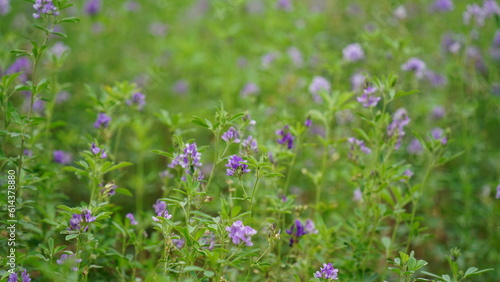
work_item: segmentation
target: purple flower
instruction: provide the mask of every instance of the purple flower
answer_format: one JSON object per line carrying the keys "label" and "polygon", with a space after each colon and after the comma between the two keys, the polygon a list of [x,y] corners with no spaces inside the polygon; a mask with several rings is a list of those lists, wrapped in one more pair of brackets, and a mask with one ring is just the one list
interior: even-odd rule
{"label": "purple flower", "polygon": [[11,10],[10,4],[9,1],[11,0],[0,0],[0,15],[4,15],[8,14]]}
{"label": "purple flower", "polygon": [[312,121],[310,117],[307,117],[306,122],[305,120],[304,124],[306,127],[311,127],[312,125]]}
{"label": "purple flower", "polygon": [[293,8],[291,0],[278,0],[276,5],[277,7],[277,9],[283,10],[289,12],[293,10]]}
{"label": "purple flower", "polygon": [[448,144],[447,143],[447,138],[444,134],[444,130],[440,128],[435,128],[431,130],[431,135],[434,140],[436,140],[440,141],[442,145]]}
{"label": "purple flower", "polygon": [[130,106],[130,105],[134,104],[137,105],[138,110],[142,110],[145,104],[145,100],[146,96],[142,93],[140,92],[136,92],[138,93],[134,93],[130,99],[126,101],[126,104]]}
{"label": "purple flower", "polygon": [[498,185],[496,189],[497,189],[496,194],[496,199],[500,199],[500,185]]}
{"label": "purple flower", "polygon": [[303,60],[302,55],[299,49],[295,47],[291,47],[287,49],[287,53],[296,67],[302,67],[303,65]]}
{"label": "purple flower", "polygon": [[436,0],[432,6],[432,10],[443,12],[445,12],[453,10],[454,6],[452,1],[450,0]]}
{"label": "purple flower", "polygon": [[277,58],[278,56],[276,53],[272,52],[270,53],[264,54],[261,58],[261,64],[264,69],[268,69],[271,65]]}
{"label": "purple flower", "polygon": [[221,138],[225,141],[229,143],[233,142],[234,143],[240,143],[241,140],[238,138],[240,137],[238,132],[235,127],[230,127],[228,131],[224,133],[223,134]]}
{"label": "purple flower", "polygon": [[250,135],[247,138],[242,140],[241,144],[244,150],[248,151],[253,150],[251,151],[257,152],[258,148],[258,145],[256,140]]}
{"label": "purple flower", "polygon": [[244,160],[240,157],[236,155],[234,155],[229,158],[228,162],[229,163],[224,166],[228,168],[226,170],[228,176],[232,176],[236,175],[240,177],[244,174],[250,172],[250,168],[249,170],[247,165],[243,163]]}
{"label": "purple flower", "polygon": [[35,0],[35,5],[34,3],[33,8],[38,12],[32,14],[35,19],[41,18],[42,14],[57,16],[59,15],[59,12],[57,11],[57,7],[54,5],[52,0]]}
{"label": "purple flower", "polygon": [[102,150],[98,147],[97,147],[95,143],[92,143],[91,146],[91,152],[95,155],[96,155]]}
{"label": "purple flower", "polygon": [[154,203],[153,207],[156,215],[157,214],[161,212],[166,210],[167,208],[167,206],[165,202],[160,200],[157,200],[155,204]]}
{"label": "purple flower", "polygon": [[370,154],[371,153],[371,149],[365,146],[364,141],[356,139],[357,138],[351,137],[347,139],[349,140],[348,141],[351,145],[350,149],[351,151],[350,155],[356,149],[355,146],[359,148],[360,150],[366,154]]}
{"label": "purple flower", "polygon": [[201,249],[207,249],[211,251],[214,249],[215,245],[215,235],[209,232],[206,232],[199,240],[199,244],[201,245]]}
{"label": "purple flower", "polygon": [[165,209],[165,210],[158,212],[156,217],[154,216],[152,217],[153,221],[158,222],[160,222],[160,219],[157,217],[162,217],[167,219],[171,219],[173,215],[169,214],[168,210]]}
{"label": "purple flower", "polygon": [[279,130],[278,129],[275,133],[280,136],[280,139],[276,139],[279,144],[286,144],[288,149],[289,149],[293,148],[294,142],[294,138],[292,134],[290,133],[288,124],[283,129]]}
{"label": "purple flower", "polygon": [[366,79],[366,78],[363,74],[359,73],[354,73],[356,74],[352,75],[350,80],[353,92],[354,91],[358,91],[362,89],[365,83]]}
{"label": "purple flower", "polygon": [[431,118],[434,119],[438,120],[443,118],[445,114],[446,113],[444,108],[441,106],[437,106],[435,107],[434,107],[431,114]]}
{"label": "purple flower", "polygon": [[315,227],[314,222],[311,220],[306,220],[305,225],[305,226],[299,221],[301,220],[295,220],[295,223],[288,229],[285,232],[293,236],[290,240],[290,245],[291,247],[294,243],[298,243],[300,238],[301,237],[307,234],[316,234],[319,232],[318,231]]}
{"label": "purple flower", "polygon": [[463,14],[463,19],[465,24],[469,25],[473,17],[477,26],[483,26],[485,22],[485,18],[487,17],[487,13],[483,10],[483,8],[476,4],[471,4],[473,5],[467,5],[466,11]]}
{"label": "purple flower", "polygon": [[136,1],[128,1],[125,3],[124,4],[127,10],[133,12],[138,12],[141,8],[141,4]]}
{"label": "purple flower", "polygon": [[377,103],[381,100],[381,97],[378,97],[373,95],[377,90],[377,88],[375,87],[369,87],[365,89],[361,97],[357,97],[357,101],[362,104],[365,108],[374,107],[378,104]]}
{"label": "purple flower", "polygon": [[104,113],[99,113],[99,114],[95,123],[94,124],[94,128],[107,128],[109,125],[110,120],[111,122],[111,117],[108,116]]}
{"label": "purple flower", "polygon": [[83,209],[85,210],[82,210],[81,214],[73,214],[71,219],[69,221],[69,226],[67,230],[82,232],[81,231],[85,232],[88,230],[89,224],[90,223],[95,221],[97,217],[92,217],[91,212],[91,211],[87,209]]}
{"label": "purple flower", "polygon": [[397,142],[395,146],[395,150],[399,149],[402,141],[403,136],[405,135],[404,128],[405,126],[409,124],[410,120],[410,119],[407,112],[404,108],[399,108],[395,113],[393,117],[393,121],[389,125],[387,128],[387,132],[389,137],[392,137],[397,136]]}
{"label": "purple flower", "polygon": [[[202,163],[200,162],[201,158],[201,153],[198,153],[196,143],[187,143],[183,152],[176,157],[172,160],[168,167],[173,168],[176,166],[181,166],[185,171],[186,175],[197,175],[199,180],[203,179],[203,175],[200,170]],[[182,180],[186,180],[184,176]]]}
{"label": "purple flower", "polygon": [[364,58],[364,52],[360,44],[356,43],[349,45],[343,49],[343,57],[346,61],[350,62],[354,62],[365,59]]}
{"label": "purple flower", "polygon": [[332,265],[332,263],[327,263],[329,264],[324,263],[322,268],[320,268],[320,271],[316,271],[314,275],[314,277],[319,278],[324,278],[330,280],[338,280],[338,272],[339,270],[334,268]]}
{"label": "purple flower", "polygon": [[173,85],[172,89],[174,93],[179,94],[184,94],[188,92],[189,90],[189,84],[187,80],[179,80]]}
{"label": "purple flower", "polygon": [[116,194],[116,193],[115,189],[119,187],[112,182],[109,183],[104,186],[104,188],[99,192],[105,196],[110,197]]}
{"label": "purple flower", "polygon": [[409,144],[407,148],[408,153],[412,154],[419,155],[423,152],[423,148],[421,143],[420,142],[417,138],[413,138]]}
{"label": "purple flower", "polygon": [[254,82],[250,82],[246,84],[245,84],[243,88],[241,89],[240,94],[240,95],[244,97],[248,97],[249,95],[256,94],[260,92],[260,89],[257,84],[253,83]]}
{"label": "purple flower", "polygon": [[426,64],[421,60],[417,58],[410,58],[406,63],[401,66],[401,70],[409,72],[414,72],[416,77],[418,78],[422,78],[425,73],[426,68]]}
{"label": "purple flower", "polygon": [[242,222],[243,221],[237,220],[239,221],[234,222],[232,226],[230,226],[226,227],[226,231],[229,232],[229,236],[232,240],[233,243],[237,245],[243,242],[248,246],[252,246],[253,244],[251,241],[251,236],[255,235],[258,232],[249,226],[244,226]]}
{"label": "purple flower", "polygon": [[132,213],[128,213],[126,216],[126,218],[128,218],[130,222],[130,224],[134,226],[138,224],[138,223],[135,219],[134,215]]}
{"label": "purple flower", "polygon": [[85,5],[84,10],[87,14],[93,16],[100,12],[101,8],[101,0],[88,0]]}
{"label": "purple flower", "polygon": [[20,57],[14,61],[12,65],[7,68],[6,73],[7,74],[11,74],[21,72],[23,73],[19,75],[19,79],[23,82],[24,82],[28,79],[28,75],[31,74],[32,64],[30,60],[26,57]]}
{"label": "purple flower", "polygon": [[61,150],[57,150],[53,151],[53,158],[56,163],[64,164],[68,164],[72,162],[72,158],[71,154]]}
{"label": "purple flower", "polygon": [[83,260],[81,259],[77,259],[75,254],[69,254],[71,255],[66,254],[62,254],[60,258],[55,262],[60,265],[66,265],[71,266],[71,270],[74,271],[78,271],[78,267],[76,266]]}
{"label": "purple flower", "polygon": [[354,190],[353,195],[353,200],[356,202],[358,202],[362,200],[362,192],[360,188],[358,188]]}
{"label": "purple flower", "polygon": [[56,103],[59,104],[64,102],[68,100],[69,100],[70,93],[66,91],[62,91],[58,93],[56,97]]}
{"label": "purple flower", "polygon": [[406,169],[403,174],[403,176],[404,176],[409,179],[414,175],[413,171],[409,169]]}
{"label": "purple flower", "polygon": [[23,154],[26,156],[31,157],[33,156],[33,152],[32,151],[28,149],[24,149]]}
{"label": "purple flower", "polygon": [[485,0],[483,4],[483,10],[486,16],[499,15],[500,15],[500,7],[496,2],[495,0]]}
{"label": "purple flower", "polygon": [[305,221],[305,232],[308,234],[318,234],[319,232],[315,227],[315,225],[313,221],[309,219]]}
{"label": "purple flower", "polygon": [[159,22],[153,22],[149,27],[149,31],[151,35],[158,37],[163,37],[166,35],[168,27],[166,24]]}
{"label": "purple flower", "polygon": [[179,249],[182,249],[183,248],[185,244],[185,240],[181,238],[179,239],[172,239],[172,243]]}
{"label": "purple flower", "polygon": [[31,280],[30,275],[28,274],[26,269],[24,269],[21,273],[22,282],[30,282]]}
{"label": "purple flower", "polygon": [[460,49],[462,46],[462,45],[459,40],[456,40],[454,35],[449,33],[448,33],[444,35],[443,34],[441,42],[442,48],[444,51],[445,52],[449,52],[453,54],[457,54]]}
{"label": "purple flower", "polygon": [[445,76],[439,74],[432,71],[425,71],[425,76],[428,81],[434,86],[438,87],[439,86],[443,86],[447,84],[447,80]]}
{"label": "purple flower", "polygon": [[11,273],[8,278],[8,282],[17,282],[18,280],[18,275],[15,273]]}
{"label": "purple flower", "polygon": [[322,99],[320,95],[318,95],[322,92],[330,92],[331,88],[331,85],[329,81],[323,77],[319,76],[315,76],[309,86],[309,91],[313,96],[314,101],[317,103],[321,103]]}
{"label": "purple flower", "polygon": [[70,48],[62,42],[56,42],[48,52],[50,54],[59,59],[70,50]]}
{"label": "purple flower", "polygon": [[500,29],[498,30],[497,30],[493,40],[493,45],[496,47],[500,47]]}

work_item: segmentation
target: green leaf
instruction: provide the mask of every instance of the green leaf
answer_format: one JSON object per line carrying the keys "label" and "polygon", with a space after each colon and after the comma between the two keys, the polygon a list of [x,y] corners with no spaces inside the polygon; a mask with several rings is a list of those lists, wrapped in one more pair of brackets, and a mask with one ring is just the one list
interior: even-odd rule
{"label": "green leaf", "polygon": [[66,241],[69,241],[79,236],[79,234],[69,234],[71,235],[67,235],[65,238]]}
{"label": "green leaf", "polygon": [[204,271],[204,269],[200,267],[196,266],[187,266],[183,269],[185,272],[194,271]]}
{"label": "green leaf", "polygon": [[214,276],[216,274],[212,271],[207,271],[209,270],[205,271],[204,272],[204,276],[209,278]]}
{"label": "green leaf", "polygon": [[120,163],[110,167],[109,169],[103,171],[102,173],[104,174],[111,171],[121,168],[125,167],[130,166],[133,164],[129,162],[122,162]]}
{"label": "green leaf", "polygon": [[205,128],[210,128],[208,124],[207,124],[205,120],[197,116],[194,116],[192,120],[190,121],[194,124]]}
{"label": "green leaf", "polygon": [[115,190],[118,194],[122,194],[130,197],[133,197],[132,193],[128,190],[123,188],[116,188]]}
{"label": "green leaf", "polygon": [[60,20],[56,21],[56,24],[61,23],[68,22],[72,23],[76,23],[80,21],[78,18],[74,17],[66,17],[68,18],[64,18]]}

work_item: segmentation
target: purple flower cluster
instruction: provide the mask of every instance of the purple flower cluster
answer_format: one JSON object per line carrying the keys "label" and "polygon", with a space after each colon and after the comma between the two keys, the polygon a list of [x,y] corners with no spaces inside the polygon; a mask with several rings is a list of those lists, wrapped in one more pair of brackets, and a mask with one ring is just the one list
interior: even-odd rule
{"label": "purple flower cluster", "polygon": [[289,130],[289,126],[287,124],[283,129],[277,130],[275,133],[280,136],[280,139],[276,139],[279,144],[286,144],[288,149],[289,149],[293,148],[294,142],[294,137]]}
{"label": "purple flower cluster", "polygon": [[138,224],[138,223],[135,219],[134,215],[131,213],[127,213],[126,218],[128,218],[130,222],[130,224],[134,226]]}
{"label": "purple flower cluster", "polygon": [[130,99],[126,101],[126,104],[130,106],[132,105],[136,105],[138,109],[138,110],[142,110],[145,104],[145,98],[146,98],[145,94],[144,94],[140,92],[135,92]]}
{"label": "purple flower cluster", "polygon": [[240,157],[236,155],[234,155],[229,158],[228,162],[229,163],[224,166],[228,168],[226,170],[228,176],[233,176],[235,175],[240,177],[244,174],[250,172],[250,168],[249,170],[247,165],[241,162],[245,161]]}
{"label": "purple flower cluster", "polygon": [[419,155],[423,152],[423,148],[421,143],[417,138],[413,138],[410,142],[407,148],[408,153],[412,154]]}
{"label": "purple flower cluster", "polygon": [[118,188],[119,187],[112,182],[111,182],[107,184],[101,189],[100,193],[105,196],[110,197],[116,194],[116,188]]}
{"label": "purple flower cluster", "polygon": [[159,220],[158,217],[162,217],[167,219],[171,219],[172,217],[172,215],[168,212],[166,203],[162,201],[158,200],[157,200],[153,207],[157,215],[156,217],[154,216],[151,218],[156,222],[160,222],[160,218]]}
{"label": "purple flower cluster", "polygon": [[235,127],[230,127],[222,136],[221,138],[225,141],[229,143],[240,143],[241,140],[238,132]]}
{"label": "purple flower cluster", "polygon": [[393,116],[393,120],[389,125],[387,128],[387,132],[389,137],[397,136],[397,142],[395,146],[396,150],[400,148],[402,140],[405,134],[404,127],[409,124],[410,120],[410,119],[407,112],[404,108],[401,108],[397,110]]}
{"label": "purple flower cluster", "polygon": [[215,236],[213,233],[209,232],[206,232],[199,240],[199,244],[201,245],[201,249],[206,249],[211,251],[214,249],[215,245]]}
{"label": "purple flower cluster", "polygon": [[447,144],[447,138],[444,133],[444,130],[440,128],[435,128],[431,130],[431,137],[435,140],[437,140],[443,145]]}
{"label": "purple flower cluster", "polygon": [[324,278],[328,280],[338,280],[338,272],[339,270],[334,268],[332,265],[332,263],[328,263],[328,264],[325,263],[320,269],[320,271],[316,271],[314,275],[314,277],[319,278]]}
{"label": "purple flower cluster", "polygon": [[494,15],[500,15],[500,7],[495,0],[485,0],[482,7],[476,4],[467,5],[466,11],[463,14],[463,19],[465,24],[470,24],[473,18],[474,19],[476,26],[483,26],[485,22],[485,19]]}
{"label": "purple flower cluster", "polygon": [[277,7],[277,9],[283,10],[289,12],[293,10],[293,6],[292,5],[291,0],[278,0],[276,5]]}
{"label": "purple flower cluster", "polygon": [[28,75],[31,74],[32,66],[32,62],[26,57],[22,57],[17,59],[12,63],[12,65],[7,68],[6,73],[7,74],[11,74],[15,73],[22,72],[19,76],[20,81],[24,82],[28,79]]}
{"label": "purple flower cluster", "polygon": [[66,254],[62,254],[60,258],[55,262],[60,265],[66,265],[71,266],[71,270],[74,271],[78,271],[78,267],[76,266],[83,260],[81,259],[77,259],[75,254],[69,254],[71,255]]}
{"label": "purple flower cluster", "polygon": [[359,61],[364,59],[364,52],[360,44],[356,43],[349,45],[343,49],[343,57],[346,61],[350,62],[354,62]]}
{"label": "purple flower cluster", "polygon": [[[200,170],[202,163],[200,162],[201,158],[201,153],[198,152],[196,143],[187,143],[183,152],[176,157],[171,162],[167,167],[173,168],[176,166],[180,166],[184,169],[187,175],[193,175],[197,174],[199,180],[203,179],[203,175]],[[182,179],[183,180],[187,179],[184,176]]]}
{"label": "purple flower cluster", "polygon": [[93,16],[99,13],[101,9],[101,0],[88,0],[85,5],[84,8],[86,14]]}
{"label": "purple flower cluster", "polygon": [[233,243],[237,245],[243,242],[248,246],[252,246],[253,244],[251,241],[251,236],[255,235],[258,232],[249,226],[244,226],[242,222],[243,221],[237,220],[239,221],[234,222],[232,226],[230,226],[226,227],[226,231],[229,232],[229,236],[232,240]]}
{"label": "purple flower cluster", "polygon": [[179,239],[172,239],[172,243],[179,249],[182,249],[184,247],[185,243],[185,239],[181,238]]}
{"label": "purple flower cluster", "polygon": [[376,106],[381,99],[381,97],[378,97],[373,95],[377,90],[377,88],[375,87],[369,87],[365,89],[361,97],[357,97],[357,101],[362,104],[365,108],[374,107]]}
{"label": "purple flower cluster", "polygon": [[98,147],[97,146],[95,143],[92,143],[91,146],[91,151],[94,155],[98,155],[101,152],[100,158],[103,159],[107,158],[107,155],[105,151]]}
{"label": "purple flower cluster", "polygon": [[320,103],[322,100],[321,96],[319,94],[322,92],[330,92],[331,88],[331,84],[330,83],[326,78],[319,76],[315,76],[310,84],[308,89],[309,91],[313,96],[313,98],[316,103]]}
{"label": "purple flower cluster", "polygon": [[172,89],[174,93],[179,94],[184,94],[188,92],[189,90],[189,84],[187,80],[179,80],[173,85]]}
{"label": "purple flower cluster", "polygon": [[257,152],[258,148],[258,145],[256,139],[251,136],[253,135],[249,135],[247,138],[242,140],[241,144],[244,150],[248,151],[252,151]]}
{"label": "purple flower cluster", "polygon": [[108,116],[104,113],[99,113],[97,118],[94,124],[94,128],[106,128],[108,127],[111,120],[111,117]]}
{"label": "purple flower cluster", "polygon": [[69,224],[70,226],[66,230],[79,231],[87,232],[89,225],[89,223],[96,221],[96,217],[92,217],[91,211],[87,209],[83,209],[85,210],[82,210],[81,214],[73,214],[71,219],[69,220]]}
{"label": "purple flower cluster", "polygon": [[54,162],[62,164],[68,164],[72,162],[72,158],[71,154],[61,150],[57,150],[53,151],[53,156]]}
{"label": "purple flower cluster", "polygon": [[10,282],[17,282],[20,274],[21,278],[21,281],[24,282],[30,282],[31,280],[30,275],[28,274],[26,269],[25,268],[22,272],[20,271],[17,273],[11,273],[9,276],[7,281]]}
{"label": "purple flower cluster", "polygon": [[358,91],[362,89],[364,84],[365,84],[366,78],[362,73],[354,73],[356,74],[352,75],[350,80],[353,92],[354,91]]}
{"label": "purple flower cluster", "polygon": [[241,96],[246,97],[250,96],[251,95],[256,94],[260,92],[260,88],[259,87],[256,83],[250,82],[246,84],[245,84],[243,88],[241,89],[240,94]]}
{"label": "purple flower cluster", "polygon": [[453,10],[454,6],[452,0],[437,0],[433,3],[432,8],[432,10],[441,12],[445,12]]}
{"label": "purple flower cluster", "polygon": [[8,14],[11,10],[11,9],[9,1],[11,0],[0,0],[0,16]]}
{"label": "purple flower cluster", "polygon": [[289,235],[292,235],[292,238],[290,240],[290,246],[291,246],[295,243],[299,243],[299,238],[307,234],[317,234],[318,232],[312,220],[306,220],[305,225],[304,225],[299,221],[301,220],[296,220],[294,224],[293,223],[289,230],[288,228],[286,231]]}
{"label": "purple flower cluster", "polygon": [[496,193],[496,199],[500,199],[500,184],[499,184],[496,189],[497,190]]}
{"label": "purple flower cluster", "polygon": [[287,53],[290,58],[296,67],[302,67],[303,65],[303,61],[302,54],[298,48],[294,47],[291,47],[287,49]]}
{"label": "purple flower cluster", "polygon": [[418,78],[422,78],[424,76],[426,68],[426,64],[421,60],[417,58],[410,58],[407,62],[402,65],[401,68],[404,71],[410,72],[414,72],[416,77]]}
{"label": "purple flower cluster", "polygon": [[54,4],[52,0],[35,0],[35,5],[34,3],[33,8],[38,11],[32,15],[36,19],[40,18],[43,14],[56,16],[59,15],[57,8]]}
{"label": "purple flower cluster", "polygon": [[366,146],[362,140],[359,140],[353,137],[349,137],[351,138],[348,138],[348,141],[351,145],[350,149],[352,155],[352,153],[356,148],[354,147],[358,147],[362,152],[366,154],[370,154],[372,150]]}

